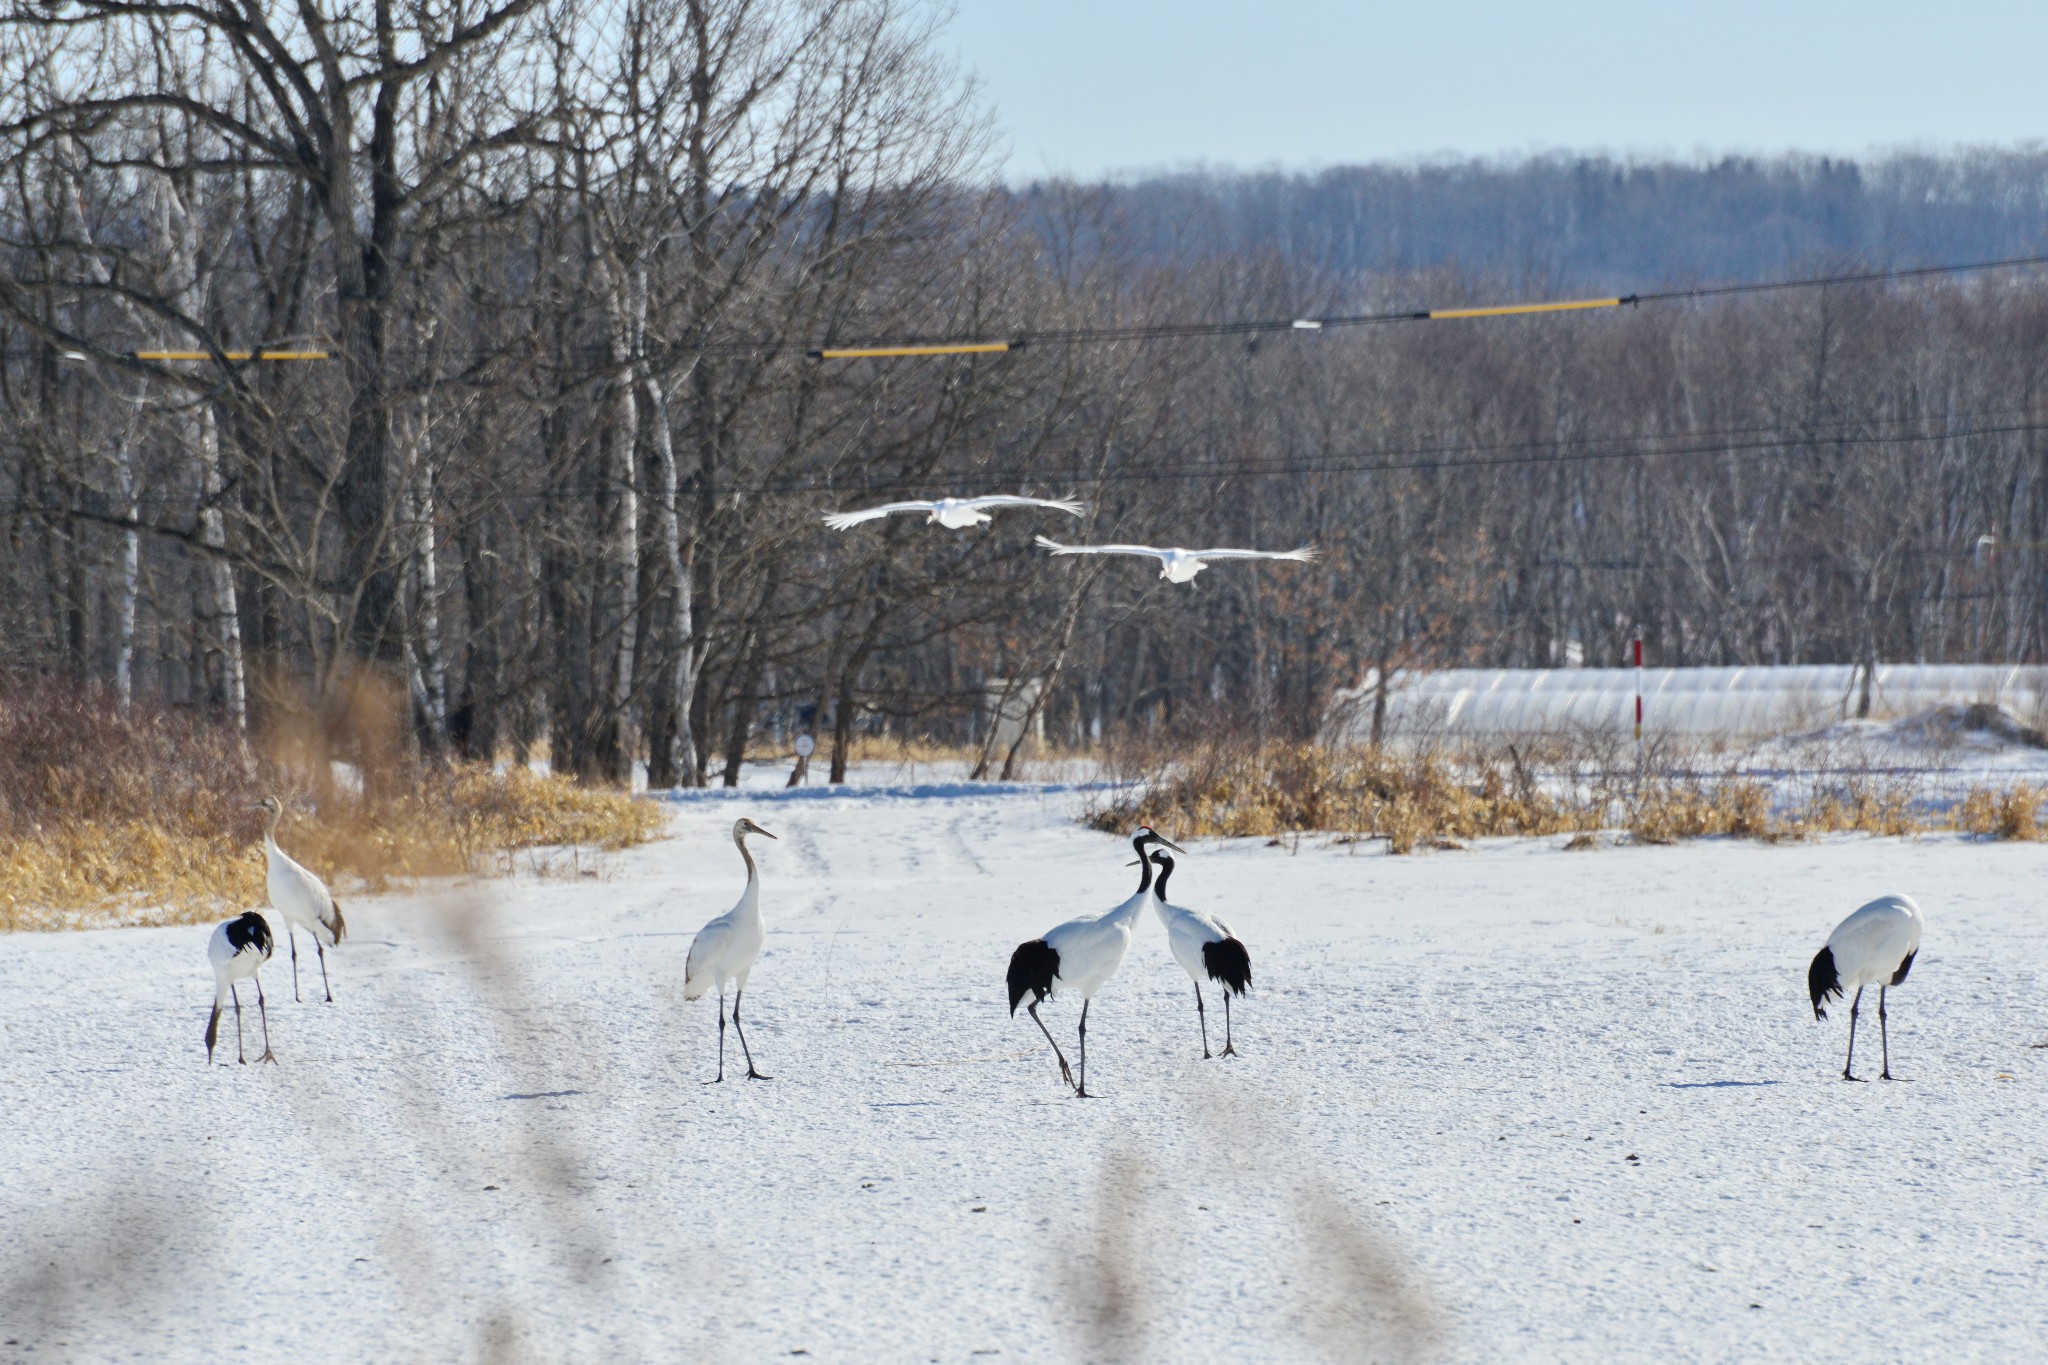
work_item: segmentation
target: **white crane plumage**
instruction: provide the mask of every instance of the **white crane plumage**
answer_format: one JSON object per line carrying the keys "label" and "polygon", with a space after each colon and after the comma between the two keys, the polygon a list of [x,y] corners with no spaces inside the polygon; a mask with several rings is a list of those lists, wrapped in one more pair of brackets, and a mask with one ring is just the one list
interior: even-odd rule
{"label": "white crane plumage", "polygon": [[1824,1003],[1853,989],[1850,1036],[1843,1078],[1854,1082],[1853,1057],[1858,1009],[1863,988],[1872,982],[1880,985],[1879,1013],[1883,1054],[1882,1079],[1890,1080],[1884,992],[1905,982],[1920,945],[1923,923],[1922,911],[1909,896],[1888,894],[1866,904],[1839,923],[1809,967],[1809,991],[1817,1020],[1827,1018]]}
{"label": "white crane plumage", "polygon": [[1085,513],[1085,505],[1072,499],[1045,499],[1016,495],[993,495],[967,498],[946,497],[934,500],[918,500],[895,502],[856,511],[824,514],[823,519],[831,529],[845,530],[864,522],[900,513],[927,513],[927,523],[935,523],[950,529],[961,529],[990,522],[990,510],[1021,507],[1041,507],[1061,511],[1078,517]]}
{"label": "white crane plumage", "polygon": [[293,968],[295,1002],[300,1000],[296,951],[295,928],[304,928],[313,937],[323,976],[323,986],[327,1002],[334,1002],[324,960],[324,947],[338,944],[346,936],[346,925],[339,906],[321,879],[285,854],[276,843],[275,835],[283,807],[275,796],[267,796],[255,805],[268,813],[265,835],[267,870],[266,885],[272,906],[285,918]]}
{"label": "white crane plumage", "polygon": [[1175,583],[1188,583],[1207,567],[1210,560],[1280,560],[1312,562],[1320,552],[1309,546],[1282,552],[1227,548],[1200,549],[1164,548],[1132,544],[1113,544],[1086,546],[1063,545],[1040,534],[1034,538],[1036,544],[1056,555],[1105,554],[1151,557],[1161,561],[1161,577]]}
{"label": "white crane plumage", "polygon": [[1206,1018],[1200,983],[1206,978],[1221,987],[1226,1016],[1226,1044],[1219,1056],[1237,1056],[1231,1032],[1230,998],[1233,993],[1242,996],[1251,983],[1251,966],[1246,948],[1223,921],[1214,916],[1167,901],[1167,885],[1176,863],[1165,852],[1155,851],[1150,855],[1159,872],[1153,888],[1155,909],[1167,932],[1169,950],[1194,984],[1205,1061],[1211,1058],[1206,1032]]}
{"label": "white crane plumage", "polygon": [[760,907],[760,883],[757,865],[744,840],[754,833],[772,839],[777,837],[748,818],[740,818],[733,827],[733,839],[747,867],[747,883],[736,907],[706,923],[696,934],[686,960],[684,998],[693,1001],[715,989],[719,998],[719,1038],[718,1071],[713,1083],[722,1082],[725,1035],[724,990],[728,980],[736,983],[731,1019],[747,1061],[747,1077],[759,1080],[772,1079],[755,1068],[741,1023],[740,1005],[746,985],[764,942],[765,926]]}
{"label": "white crane plumage", "polygon": [[[1107,912],[1077,917],[1015,948],[1006,975],[1012,1017],[1027,993],[1033,997],[1026,1009],[1053,1047],[1062,1075],[1080,1098],[1093,1098],[1086,1090],[1086,1017],[1093,997],[1120,967],[1143,909],[1152,902],[1152,866],[1147,856],[1147,844],[1158,843],[1185,853],[1148,826],[1141,826],[1132,842],[1143,868],[1138,892]],[[1070,988],[1080,993],[1084,1001],[1079,1020],[1080,1076],[1079,1083],[1036,1007],[1059,988]]]}
{"label": "white crane plumage", "polygon": [[204,1036],[209,1066],[212,1062],[221,1011],[232,1001],[237,1027],[238,1063],[247,1064],[242,1037],[242,1017],[235,983],[244,978],[256,978],[265,1047],[259,1061],[276,1062],[267,1032],[267,1007],[257,973],[273,954],[273,936],[262,914],[250,911],[216,926],[209,939],[208,954],[216,982],[216,995]]}

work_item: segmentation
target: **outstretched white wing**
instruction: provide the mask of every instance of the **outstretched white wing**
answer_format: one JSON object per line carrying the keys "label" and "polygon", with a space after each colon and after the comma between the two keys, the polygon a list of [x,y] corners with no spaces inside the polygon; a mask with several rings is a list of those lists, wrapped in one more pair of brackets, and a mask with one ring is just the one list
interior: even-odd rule
{"label": "outstretched white wing", "polygon": [[836,530],[844,530],[867,521],[882,518],[895,513],[918,512],[930,513],[936,510],[936,503],[929,501],[907,501],[882,505],[857,511],[824,514],[823,519],[827,526]]}
{"label": "outstretched white wing", "polygon": [[1065,546],[1041,535],[1034,537],[1035,543],[1057,555],[1086,554],[1118,554],[1147,556],[1164,560],[1170,552],[1148,546],[1127,544],[1115,544],[1091,546]]}
{"label": "outstretched white wing", "polygon": [[1227,548],[1205,549],[1191,552],[1197,557],[1204,560],[1221,559],[1266,559],[1308,562],[1317,558],[1319,552],[1313,547],[1302,547],[1291,551],[1279,552]]}
{"label": "outstretched white wing", "polygon": [[1042,507],[1063,511],[1078,517],[1085,514],[1085,505],[1073,499],[1060,500],[1036,498],[1018,495],[988,495],[963,500],[965,506],[979,510],[983,509],[1007,507]]}

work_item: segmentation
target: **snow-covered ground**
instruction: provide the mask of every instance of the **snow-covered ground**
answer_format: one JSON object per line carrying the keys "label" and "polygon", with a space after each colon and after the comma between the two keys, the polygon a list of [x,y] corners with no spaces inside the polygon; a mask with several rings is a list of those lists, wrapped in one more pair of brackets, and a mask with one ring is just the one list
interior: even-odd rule
{"label": "snow-covered ground", "polygon": [[[1363,846],[1199,844],[1175,876],[1175,900],[1222,911],[1252,948],[1256,989],[1235,1013],[1241,1058],[1202,1062],[1190,989],[1152,921],[1090,1016],[1092,1103],[1068,1098],[1036,1029],[1006,1014],[1002,971],[1016,942],[1129,894],[1128,847],[1076,825],[1073,788],[882,783],[851,795],[756,790],[677,801],[673,839],[614,856],[531,859],[515,878],[347,903],[353,938],[330,957],[339,1002],[292,1004],[288,959],[265,969],[278,1067],[203,1066],[204,927],[0,937],[0,1359],[1049,1360],[2016,1360],[2048,1343],[2048,1049],[2048,847],[1938,839],[1562,851],[1549,839],[1400,859]],[[1893,995],[1895,1084],[1841,1081],[1846,1012],[1817,1025],[1805,999],[1805,965],[1840,916],[1885,890],[1919,897],[1929,928],[1910,983]],[[691,930],[737,898],[743,875],[727,831],[742,812],[762,822],[768,945],[748,996],[749,1035],[772,1082],[713,1085],[713,1006],[679,1000]],[[1867,1011],[1858,1072],[1877,1073],[1876,1019]],[[1043,1010],[1070,1039],[1078,1001]]]}

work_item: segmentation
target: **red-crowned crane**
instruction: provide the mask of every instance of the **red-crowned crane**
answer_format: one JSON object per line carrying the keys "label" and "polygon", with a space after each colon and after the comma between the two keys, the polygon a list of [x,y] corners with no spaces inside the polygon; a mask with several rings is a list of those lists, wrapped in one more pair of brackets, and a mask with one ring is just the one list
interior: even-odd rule
{"label": "red-crowned crane", "polygon": [[339,906],[319,877],[286,855],[277,844],[275,835],[283,807],[275,796],[267,796],[255,805],[268,813],[265,835],[267,870],[266,887],[273,907],[285,918],[293,968],[295,1002],[300,999],[294,928],[305,928],[313,938],[320,963],[327,1003],[334,1002],[324,962],[324,946],[336,945],[346,936],[346,925]]}
{"label": "red-crowned crane", "polygon": [[1194,983],[1205,1060],[1211,1057],[1206,1035],[1206,1020],[1201,984],[1205,978],[1220,985],[1226,1016],[1226,1044],[1219,1056],[1237,1056],[1231,1034],[1230,999],[1232,992],[1242,996],[1251,983],[1251,966],[1246,948],[1223,921],[1211,915],[1174,904],[1167,900],[1168,881],[1176,864],[1167,853],[1155,850],[1150,857],[1159,870],[1153,890],[1157,913],[1165,926],[1172,955]]}
{"label": "red-crowned crane", "polygon": [[1823,1003],[1853,989],[1850,1036],[1843,1078],[1853,1082],[1853,1056],[1858,1009],[1863,988],[1870,983],[1880,984],[1879,1013],[1883,1056],[1882,1079],[1890,1080],[1884,992],[1905,982],[1920,945],[1923,923],[1921,910],[1909,896],[1888,894],[1866,904],[1839,923],[1809,967],[1809,989],[1816,1018],[1827,1018]]}
{"label": "red-crowned crane", "polygon": [[[1185,852],[1146,825],[1131,840],[1143,867],[1138,891],[1112,910],[1071,920],[1015,948],[1006,974],[1011,1016],[1027,994],[1033,996],[1027,1010],[1053,1047],[1064,1080],[1075,1087],[1077,1098],[1093,1098],[1086,1089],[1086,1017],[1091,999],[1118,970],[1129,946],[1139,916],[1152,899],[1153,868],[1147,856],[1147,845],[1154,843]],[[1084,1001],[1079,1021],[1080,1079],[1077,1084],[1071,1068],[1037,1011],[1037,1005],[1062,987],[1079,991]]]}
{"label": "red-crowned crane", "polygon": [[746,817],[736,821],[731,835],[747,867],[747,882],[737,906],[706,923],[696,934],[686,960],[684,998],[692,1001],[715,989],[719,998],[719,1038],[718,1071],[713,1083],[722,1082],[725,1033],[724,991],[727,981],[736,982],[731,1021],[739,1037],[747,1063],[747,1078],[761,1080],[772,1079],[755,1068],[741,1023],[741,997],[764,942],[765,926],[760,907],[760,883],[757,865],[744,840],[750,835],[778,838]]}
{"label": "red-crowned crane", "polygon": [[268,1037],[266,1004],[257,972],[273,955],[273,936],[262,914],[250,911],[215,927],[209,939],[208,956],[216,981],[216,996],[204,1036],[209,1066],[211,1065],[221,1012],[232,1000],[237,1027],[238,1063],[247,1064],[243,1048],[241,1008],[234,983],[244,978],[255,978],[264,1033],[265,1050],[258,1062],[276,1062]]}

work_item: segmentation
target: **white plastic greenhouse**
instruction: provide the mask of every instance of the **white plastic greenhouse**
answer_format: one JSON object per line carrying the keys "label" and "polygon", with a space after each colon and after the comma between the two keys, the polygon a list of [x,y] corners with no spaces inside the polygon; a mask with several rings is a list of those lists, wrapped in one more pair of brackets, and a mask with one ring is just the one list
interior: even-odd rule
{"label": "white plastic greenhouse", "polygon": [[[1637,669],[1457,669],[1395,673],[1387,697],[1387,733],[1394,737],[1598,733],[1633,734]],[[1640,676],[1645,734],[1750,739],[1814,730],[1856,716],[1861,699],[1862,669],[1854,665],[1646,668]],[[1946,704],[1990,703],[2028,724],[2039,724],[2048,710],[2048,667],[2009,665],[1878,665],[1874,672],[1869,719],[1902,720]],[[1361,740],[1369,733],[1378,677],[1374,670],[1360,688],[1341,691],[1332,703],[1332,728],[1340,735]]]}

